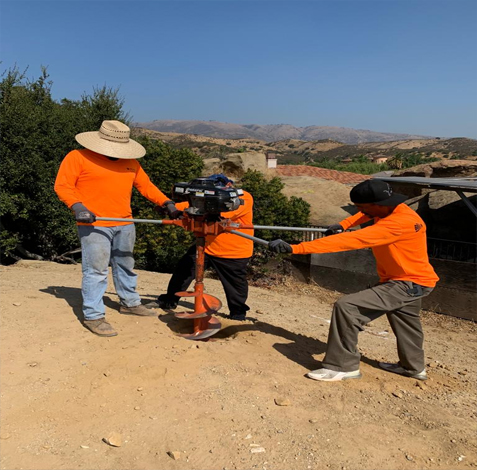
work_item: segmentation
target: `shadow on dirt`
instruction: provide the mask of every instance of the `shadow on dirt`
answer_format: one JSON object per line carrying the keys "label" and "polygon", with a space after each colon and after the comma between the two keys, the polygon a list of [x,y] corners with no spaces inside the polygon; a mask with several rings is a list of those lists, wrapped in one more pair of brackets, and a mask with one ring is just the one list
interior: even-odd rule
{"label": "shadow on dirt", "polygon": [[[83,320],[81,288],[77,288],[61,286],[50,286],[45,289],[40,289],[40,292],[43,292],[65,300],[71,308],[74,314],[81,323]],[[108,294],[117,298],[117,294],[114,292],[106,292],[103,301],[106,307],[119,311],[120,307],[119,301],[115,300],[108,296]],[[155,300],[156,296],[150,295],[141,295],[143,305],[145,303]],[[184,303],[186,307],[191,308],[190,304]]]}
{"label": "shadow on dirt", "polygon": [[[236,322],[232,325],[227,325],[212,337],[203,341],[216,341],[232,339],[243,333],[256,331],[291,341],[287,343],[274,343],[273,348],[289,359],[306,368],[311,369],[321,368],[321,363],[312,356],[325,353],[327,344],[315,338],[295,333],[284,328],[249,317],[247,322]],[[191,311],[195,308],[193,303],[185,301],[180,301],[177,311],[158,309],[159,320],[167,325],[174,334],[190,334],[193,330],[193,321],[177,319],[174,314],[181,311]],[[83,321],[81,289],[61,286],[50,286],[40,291],[65,300],[80,323]],[[120,303],[105,295],[103,299],[106,307],[119,311]],[[362,356],[360,360],[372,366],[379,369],[378,361]],[[218,312],[215,317],[231,321],[227,315]],[[117,295],[113,292],[106,292],[106,294]],[[147,302],[142,294],[143,304]],[[161,315],[161,311],[166,313]]]}
{"label": "shadow on dirt", "polygon": [[[268,323],[256,320],[255,318],[248,318],[248,322],[227,325],[212,337],[204,341],[218,341],[231,339],[235,338],[242,333],[256,331],[288,340],[291,343],[274,343],[273,348],[289,359],[301,365],[306,368],[317,368],[321,366],[321,363],[313,358],[313,355],[324,353],[326,349],[326,344],[315,338],[295,333],[281,327]],[[193,330],[193,320],[182,320],[175,318],[174,313],[176,313],[169,310],[165,315],[160,315],[159,320],[165,323],[176,334],[190,334]],[[214,317],[227,319],[231,321],[226,314],[217,313]],[[187,304],[181,301],[180,305]]]}

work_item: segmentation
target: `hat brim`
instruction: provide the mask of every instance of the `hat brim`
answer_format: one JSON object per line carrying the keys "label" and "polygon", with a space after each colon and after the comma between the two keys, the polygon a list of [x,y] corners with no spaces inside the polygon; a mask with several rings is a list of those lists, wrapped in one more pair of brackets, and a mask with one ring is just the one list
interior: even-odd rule
{"label": "hat brim", "polygon": [[100,137],[100,133],[96,130],[91,132],[84,132],[76,135],[75,138],[78,143],[84,147],[97,153],[110,157],[121,159],[137,159],[143,157],[146,153],[146,149],[139,143],[131,139],[126,143],[116,142],[110,141]]}
{"label": "hat brim", "polygon": [[373,204],[377,205],[386,206],[396,206],[404,202],[408,199],[408,196],[396,193],[393,193],[391,197],[385,200],[377,202],[373,202]]}

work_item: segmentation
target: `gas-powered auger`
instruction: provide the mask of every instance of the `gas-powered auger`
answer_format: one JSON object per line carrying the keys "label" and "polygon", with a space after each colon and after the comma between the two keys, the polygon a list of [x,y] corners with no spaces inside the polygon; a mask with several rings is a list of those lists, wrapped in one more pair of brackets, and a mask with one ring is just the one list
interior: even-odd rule
{"label": "gas-powered auger", "polygon": [[204,293],[205,240],[207,235],[217,235],[223,232],[229,232],[242,237],[250,239],[257,243],[268,245],[267,241],[241,232],[235,229],[265,229],[295,231],[323,232],[327,229],[313,228],[281,227],[236,224],[227,219],[221,218],[220,213],[237,210],[243,202],[239,197],[243,194],[241,190],[230,186],[224,186],[213,179],[205,178],[197,178],[188,183],[183,182],[173,185],[173,199],[177,201],[187,201],[189,206],[184,212],[184,217],[177,220],[165,220],[133,219],[98,217],[97,220],[143,223],[151,223],[167,225],[177,225],[194,234],[196,238],[196,258],[195,283],[193,291],[177,292],[176,295],[182,297],[194,297],[194,312],[175,312],[175,317],[181,319],[190,319],[194,321],[194,328],[193,333],[179,335],[183,338],[194,340],[203,340],[217,333],[221,329],[221,324],[218,319],[212,316],[222,307],[221,301],[214,296]]}

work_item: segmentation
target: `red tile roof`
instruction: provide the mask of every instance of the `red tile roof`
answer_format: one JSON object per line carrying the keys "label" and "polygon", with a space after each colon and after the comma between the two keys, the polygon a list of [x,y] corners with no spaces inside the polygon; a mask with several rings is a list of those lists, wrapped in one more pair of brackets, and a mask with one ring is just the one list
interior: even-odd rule
{"label": "red tile roof", "polygon": [[339,171],[303,165],[278,165],[276,169],[276,174],[284,176],[308,176],[336,181],[343,184],[356,184],[371,178],[371,176],[348,172]]}

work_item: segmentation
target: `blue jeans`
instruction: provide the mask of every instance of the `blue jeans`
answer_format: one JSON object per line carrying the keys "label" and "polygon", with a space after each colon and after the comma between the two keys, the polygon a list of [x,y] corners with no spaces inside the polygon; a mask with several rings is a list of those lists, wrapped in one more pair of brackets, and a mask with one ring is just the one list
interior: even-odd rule
{"label": "blue jeans", "polygon": [[91,226],[77,226],[82,249],[82,271],[83,275],[82,284],[83,312],[85,320],[95,320],[105,317],[105,308],[103,299],[108,283],[108,266],[111,265],[114,284],[122,305],[129,307],[138,306],[141,302],[140,298],[136,291],[137,281],[137,275],[133,272],[134,264],[133,252],[135,241],[135,224],[109,227]]}

